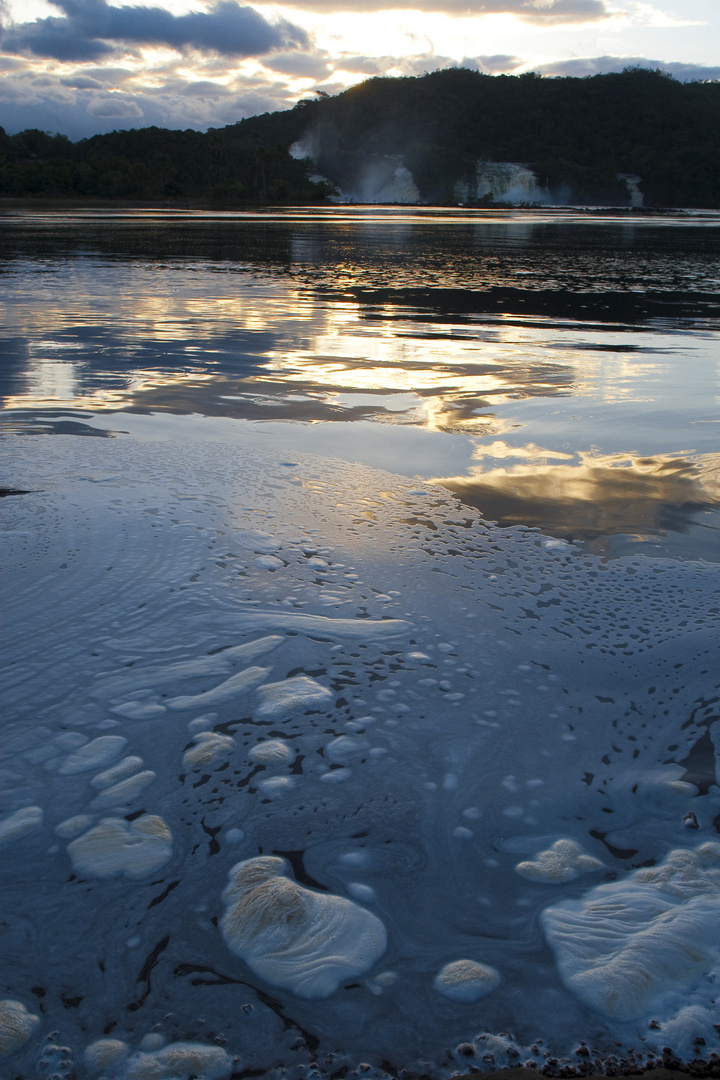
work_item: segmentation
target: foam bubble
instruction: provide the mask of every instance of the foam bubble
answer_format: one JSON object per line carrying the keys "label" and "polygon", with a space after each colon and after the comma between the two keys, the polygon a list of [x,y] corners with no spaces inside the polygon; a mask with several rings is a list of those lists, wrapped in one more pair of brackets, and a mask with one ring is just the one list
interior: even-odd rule
{"label": "foam bubble", "polygon": [[230,883],[223,894],[227,910],[221,921],[222,933],[229,948],[244,960],[256,974],[271,984],[288,989],[302,998],[323,998],[333,994],[342,981],[368,971],[386,949],[387,939],[384,924],[375,916],[344,897],[313,892],[287,877],[288,865],[284,859],[266,856],[247,860],[236,865],[230,872]]}
{"label": "foam bubble", "polygon": [[500,976],[494,968],[468,959],[461,959],[446,964],[436,976],[433,985],[443,995],[457,1002],[473,1002],[486,995],[500,984]]}
{"label": "foam bubble", "polygon": [[138,720],[150,720],[158,718],[166,712],[166,708],[158,703],[154,702],[136,701],[130,701],[111,708],[111,712],[129,719]]}
{"label": "foam bubble", "polygon": [[127,778],[142,769],[143,761],[142,757],[132,756],[127,756],[114,766],[98,774],[91,779],[92,786],[98,789],[106,789]]}
{"label": "foam bubble", "polygon": [[86,1047],[84,1055],[85,1063],[89,1070],[94,1073],[102,1073],[116,1065],[129,1055],[130,1049],[126,1043],[119,1039],[104,1038],[97,1040]]}
{"label": "foam bubble", "polygon": [[137,1052],[127,1061],[121,1080],[190,1080],[194,1077],[201,1077],[205,1080],[225,1080],[231,1070],[232,1060],[224,1049],[219,1047],[187,1042],[176,1042],[153,1052]]}
{"label": "foam bubble", "polygon": [[271,776],[258,781],[258,787],[263,795],[272,798],[281,797],[288,793],[294,786],[295,782],[292,777],[275,776]]}
{"label": "foam bubble", "polygon": [[255,687],[265,679],[271,669],[254,666],[246,669],[238,673],[209,691],[196,695],[181,696],[168,700],[167,707],[174,710],[183,710],[195,708],[201,708],[222,703],[243,695]]}
{"label": "foam bubble", "polygon": [[0,846],[10,843],[32,832],[42,824],[44,815],[41,807],[35,806],[29,806],[16,811],[0,821]]}
{"label": "foam bubble", "polygon": [[0,1056],[8,1056],[26,1043],[40,1023],[39,1017],[29,1012],[22,1002],[11,999],[0,1000]]}
{"label": "foam bubble", "polygon": [[260,699],[260,704],[256,710],[256,716],[265,719],[285,719],[301,711],[316,707],[329,708],[334,701],[334,696],[330,690],[324,687],[315,680],[307,676],[297,676],[277,683],[267,684],[258,689],[257,695]]}
{"label": "foam bubble", "polygon": [[262,569],[275,570],[285,567],[285,563],[280,559],[272,555],[263,555],[265,556],[260,556],[253,561],[255,565]]}
{"label": "foam bubble", "polygon": [[277,739],[271,739],[255,745],[249,752],[249,759],[256,763],[270,765],[282,765],[292,763],[296,756],[295,750],[284,741]]}
{"label": "foam bubble", "polygon": [[198,769],[210,765],[217,761],[222,760],[232,754],[235,744],[233,738],[215,732],[201,731],[193,737],[195,745],[186,751],[183,757],[183,763],[187,768]]}
{"label": "foam bubble", "polygon": [[57,825],[55,829],[56,835],[63,839],[71,839],[90,828],[94,819],[89,815],[80,814],[67,819]]}
{"label": "foam bubble", "polygon": [[119,818],[104,818],[99,824],[68,844],[67,850],[76,873],[89,877],[108,878],[123,876],[132,879],[139,879],[147,876],[164,866],[172,856],[172,834],[163,819],[154,815],[144,815],[131,823]]}
{"label": "foam bubble", "polygon": [[544,911],[541,918],[546,937],[555,954],[560,974],[567,987],[594,1009],[612,1018],[638,1018],[661,1006],[664,999],[708,973],[720,954],[720,921],[717,917],[720,898],[720,843],[706,843],[693,851],[681,849],[671,852],[661,865],[636,871],[623,880],[600,885],[578,900],[571,900]]}
{"label": "foam bubble", "polygon": [[62,764],[58,770],[59,775],[74,775],[107,765],[119,755],[127,744],[127,739],[121,736],[106,735],[98,737],[70,755]]}
{"label": "foam bubble", "polygon": [[342,619],[316,615],[283,613],[275,611],[255,611],[236,614],[227,619],[237,628],[245,631],[256,630],[283,629],[331,639],[345,639],[379,643],[391,639],[409,634],[414,628],[412,623],[404,620],[392,619],[375,620],[367,619]]}
{"label": "foam bubble", "polygon": [[553,843],[551,847],[538,853],[534,860],[524,861],[516,865],[515,869],[518,874],[530,880],[551,883],[556,883],[570,881],[585,873],[600,869],[604,864],[599,860],[584,853],[580,845],[571,839],[562,838]]}
{"label": "foam bubble", "polygon": [[128,805],[151,783],[156,779],[156,773],[151,770],[144,770],[121,781],[102,791],[92,801],[90,805],[92,809],[106,809]]}

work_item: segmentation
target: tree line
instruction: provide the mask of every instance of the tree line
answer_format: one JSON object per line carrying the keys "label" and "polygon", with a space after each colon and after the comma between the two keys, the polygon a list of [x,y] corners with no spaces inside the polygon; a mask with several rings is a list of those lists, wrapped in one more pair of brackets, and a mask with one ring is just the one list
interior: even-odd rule
{"label": "tree line", "polygon": [[[523,163],[534,171],[541,186],[566,192],[568,202],[627,203],[627,188],[618,174],[637,175],[646,206],[720,208],[720,82],[681,83],[663,72],[637,68],[593,77],[488,76],[468,69],[450,68],[416,77],[371,79],[336,96],[301,101],[292,109],[253,117],[206,133],[149,128],[113,132],[72,143],[64,136],[35,131],[0,135],[0,194],[7,196],[122,199],[216,200],[227,204],[309,202],[326,199],[336,185],[348,191],[369,162],[400,161],[411,171],[423,202],[452,204],[457,182],[471,179],[479,160]],[[287,151],[297,141],[308,148],[308,157],[299,161]],[[317,172],[328,178],[326,184],[310,179]]]}

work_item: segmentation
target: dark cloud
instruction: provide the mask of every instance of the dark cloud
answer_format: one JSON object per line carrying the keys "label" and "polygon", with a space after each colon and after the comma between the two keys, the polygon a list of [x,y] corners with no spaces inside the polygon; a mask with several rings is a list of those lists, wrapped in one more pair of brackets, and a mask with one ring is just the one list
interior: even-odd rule
{"label": "dark cloud", "polygon": [[[156,126],[167,128],[205,130],[234,123],[246,117],[288,108],[294,101],[288,97],[284,83],[263,80],[257,76],[236,78],[232,87],[226,87],[208,80],[188,80],[172,76],[168,69],[168,77],[162,86],[144,87],[140,75],[134,75],[132,93],[100,91],[92,87],[80,88],[65,83],[80,81],[56,76],[43,80],[47,85],[40,87],[32,71],[9,75],[0,84],[2,95],[2,124],[9,134],[30,128],[62,133],[74,140],[117,129]],[[121,69],[120,75],[126,79],[127,73]],[[96,70],[92,69],[92,77],[98,78]],[[153,84],[158,70],[153,69]]]}
{"label": "dark cloud", "polygon": [[639,67],[654,70],[659,69],[667,72],[680,81],[720,80],[720,67],[714,67],[674,62],[666,62],[640,57],[620,57],[607,55],[602,57],[580,58],[553,62],[534,68],[539,73],[546,76],[563,76],[582,77],[621,71],[628,67]]}
{"label": "dark cloud", "polygon": [[142,110],[132,98],[122,97],[114,93],[92,100],[87,107],[88,113],[93,117],[112,119],[139,119],[144,115]]}
{"label": "dark cloud", "polygon": [[78,75],[60,79],[61,85],[77,89],[103,89],[103,83],[96,79],[90,77]]}
{"label": "dark cloud", "polygon": [[287,53],[275,54],[263,59],[262,63],[265,68],[298,78],[306,77],[321,80],[329,76],[333,70],[325,55],[293,51]]}
{"label": "dark cloud", "polygon": [[476,16],[486,14],[514,14],[526,21],[542,24],[559,23],[575,23],[598,20],[609,17],[612,13],[605,0],[471,0],[384,0],[283,0],[283,6],[300,8],[306,11],[327,13],[344,12],[360,13],[387,10],[413,10],[442,13],[452,16]]}
{"label": "dark cloud", "polygon": [[99,59],[113,51],[119,44],[164,45],[181,51],[188,48],[235,57],[258,56],[274,50],[308,46],[308,37],[302,29],[286,21],[270,22],[251,7],[242,6],[234,0],[219,0],[209,12],[191,12],[179,17],[160,7],[133,6],[112,6],[104,0],[56,0],[56,5],[64,11],[66,17],[51,17],[9,27],[5,33],[2,45],[4,52],[37,55],[64,61],[87,61]]}

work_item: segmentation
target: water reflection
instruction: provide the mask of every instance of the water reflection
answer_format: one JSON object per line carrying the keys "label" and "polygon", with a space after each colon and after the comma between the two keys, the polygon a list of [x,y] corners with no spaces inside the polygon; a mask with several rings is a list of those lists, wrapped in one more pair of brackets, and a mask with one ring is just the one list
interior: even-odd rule
{"label": "water reflection", "polygon": [[[633,537],[636,543],[669,531],[688,532],[703,512],[720,506],[720,454],[706,454],[692,460],[668,455],[649,457],[580,453],[571,468],[547,459],[572,459],[573,455],[552,454],[537,447],[512,448],[497,443],[478,451],[478,458],[532,458],[532,462],[492,468],[478,463],[469,476],[437,478],[437,482],[455,492],[465,503],[479,508],[485,517],[506,525],[520,521],[540,528],[543,532],[569,540],[601,540],[609,536]],[[707,535],[705,557],[718,558],[712,551],[716,538]],[[594,549],[606,550],[603,542]]]}
{"label": "water reflection", "polygon": [[[399,433],[385,467],[429,478],[448,468],[442,482],[497,520],[533,524],[564,538],[679,532],[718,501],[717,487],[707,481],[717,347],[718,232],[698,218],[629,221],[607,216],[589,221],[579,215],[400,212],[364,213],[345,209],[328,214],[248,215],[115,215],[19,216],[7,222],[4,274],[2,395],[10,430],[75,432],[122,428],[120,413],[263,423],[333,424],[334,453],[378,464],[362,424],[392,426]],[[430,451],[409,439],[410,432],[455,439],[455,461]]]}

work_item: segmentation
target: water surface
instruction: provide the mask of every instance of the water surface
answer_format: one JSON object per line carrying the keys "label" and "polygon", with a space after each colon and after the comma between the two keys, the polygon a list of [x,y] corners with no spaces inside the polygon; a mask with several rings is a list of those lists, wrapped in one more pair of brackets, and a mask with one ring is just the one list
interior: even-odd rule
{"label": "water surface", "polygon": [[684,213],[659,217],[565,212],[486,212],[339,208],[278,214],[126,213],[11,214],[5,218],[2,390],[9,429],[72,432],[130,431],[143,438],[260,438],[278,446],[303,448],[384,467],[405,475],[439,479],[492,520],[540,525],[557,537],[587,540],[610,552],[645,549],[712,558],[717,546],[716,416],[720,251],[717,215]]}

